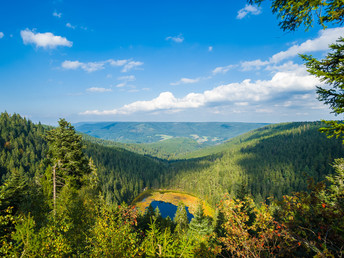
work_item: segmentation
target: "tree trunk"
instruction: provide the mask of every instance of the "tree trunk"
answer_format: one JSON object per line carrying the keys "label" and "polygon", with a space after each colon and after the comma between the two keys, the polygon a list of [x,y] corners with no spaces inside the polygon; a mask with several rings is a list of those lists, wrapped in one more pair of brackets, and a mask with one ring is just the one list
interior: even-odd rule
{"label": "tree trunk", "polygon": [[53,167],[53,213],[55,219],[56,211],[56,163]]}

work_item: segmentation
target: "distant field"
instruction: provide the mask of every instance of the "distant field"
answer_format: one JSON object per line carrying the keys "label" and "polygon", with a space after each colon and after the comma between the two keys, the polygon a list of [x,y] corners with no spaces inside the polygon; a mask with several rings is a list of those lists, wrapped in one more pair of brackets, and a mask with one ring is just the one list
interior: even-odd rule
{"label": "distant field", "polygon": [[191,139],[196,143],[203,145],[215,145],[223,142],[236,136],[257,128],[267,125],[266,123],[250,123],[228,122],[146,122],[102,122],[94,123],[83,122],[74,125],[77,131],[99,138],[124,143],[153,143],[165,140],[169,140],[177,138],[186,138]]}
{"label": "distant field", "polygon": [[187,122],[172,123],[166,122],[141,122],[102,122],[100,123],[79,123],[75,124],[76,130],[84,134],[104,140],[102,143],[108,146],[114,146],[123,148],[140,154],[152,156],[164,159],[173,159],[204,148],[218,145],[232,138],[245,133],[251,130],[263,127],[268,124],[262,123],[244,123],[226,122],[228,123],[212,122],[195,123]]}

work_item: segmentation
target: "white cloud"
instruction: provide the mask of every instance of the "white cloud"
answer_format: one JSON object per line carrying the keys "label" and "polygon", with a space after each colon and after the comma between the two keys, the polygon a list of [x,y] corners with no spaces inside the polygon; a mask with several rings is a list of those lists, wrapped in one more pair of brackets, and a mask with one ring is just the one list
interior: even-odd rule
{"label": "white cloud", "polygon": [[329,49],[329,45],[333,43],[340,37],[344,34],[344,26],[339,28],[330,29],[324,30],[320,30],[317,38],[308,40],[300,44],[296,44],[294,41],[294,45],[290,47],[285,51],[281,51],[274,55],[266,61],[263,61],[259,59],[251,61],[245,61],[240,64],[243,71],[248,71],[254,69],[258,70],[265,66],[267,70],[275,70],[282,71],[291,70],[295,69],[297,65],[290,61],[285,63],[281,65],[276,65],[279,63],[289,58],[295,57],[299,54],[303,54],[311,52],[320,51],[325,51]]}
{"label": "white cloud", "polygon": [[282,51],[274,55],[270,59],[270,63],[275,63],[279,62],[288,58],[297,56],[298,54],[302,54],[317,51],[324,51],[329,49],[329,45],[333,43],[340,37],[344,35],[344,27],[337,28],[329,29],[319,31],[319,36],[315,39],[306,41],[299,45],[294,45],[287,50],[286,51]]}
{"label": "white cloud", "polygon": [[209,46],[208,49],[209,52],[212,52],[213,50],[213,46]]}
{"label": "white cloud", "polygon": [[109,65],[116,66],[121,66],[125,65],[128,61],[129,60],[116,60],[110,59],[107,61],[111,64]]}
{"label": "white cloud", "polygon": [[249,14],[255,15],[259,15],[261,12],[261,8],[257,6],[251,5],[246,4],[245,7],[239,10],[237,15],[237,19],[242,19]]}
{"label": "white cloud", "polygon": [[33,44],[37,46],[35,47],[51,48],[55,48],[58,46],[65,46],[70,47],[74,44],[72,42],[67,40],[65,37],[57,36],[49,32],[43,33],[37,33],[36,34],[34,30],[25,29],[27,30],[22,30],[20,33],[22,38],[25,45],[28,44]]}
{"label": "white cloud", "polygon": [[221,73],[224,74],[228,72],[231,69],[237,66],[233,65],[227,65],[229,66],[219,67],[215,68],[212,72],[213,76],[214,75]]}
{"label": "white cloud", "polygon": [[243,71],[246,71],[254,69],[252,68],[256,69],[260,69],[260,67],[268,65],[270,63],[267,61],[262,61],[258,59],[259,60],[247,61],[241,62],[241,66]]}
{"label": "white cloud", "polygon": [[105,62],[92,62],[84,63],[77,61],[71,61],[67,60],[63,62],[61,66],[65,69],[69,69],[74,70],[80,68],[88,72],[92,72],[104,69]]}
{"label": "white cloud", "polygon": [[54,11],[53,14],[54,17],[61,18],[62,14],[63,13],[59,13],[56,11]]}
{"label": "white cloud", "polygon": [[82,63],[78,61],[71,61],[67,60],[62,63],[62,67],[66,69],[72,69],[72,70],[76,69],[80,67],[82,67],[83,63]]}
{"label": "white cloud", "polygon": [[137,67],[141,66],[145,63],[138,61],[129,61],[129,62],[125,64],[122,70],[122,72],[127,72],[132,69],[137,69]]}
{"label": "white cloud", "polygon": [[76,26],[71,25],[71,23],[66,23],[66,27],[73,29],[77,28],[76,27]]}
{"label": "white cloud", "polygon": [[126,86],[126,82],[124,82],[117,84],[116,87],[119,88]]}
{"label": "white cloud", "polygon": [[166,40],[171,40],[177,43],[182,43],[184,40],[184,36],[183,38],[182,34],[181,34],[177,36],[172,36],[166,37]]}
{"label": "white cloud", "polygon": [[88,62],[86,63],[78,61],[73,61],[67,60],[65,61],[61,64],[62,68],[66,69],[70,69],[74,70],[79,68],[83,70],[88,72],[92,72],[104,69],[107,64],[111,65],[112,66],[123,66],[122,72],[126,72],[139,66],[143,65],[143,62],[126,60],[116,60],[111,59],[104,61],[92,62]]}
{"label": "white cloud", "polygon": [[276,72],[270,80],[259,80],[252,82],[249,78],[239,83],[232,83],[216,87],[211,90],[204,91],[203,93],[190,93],[181,98],[177,98],[170,92],[164,92],[154,99],[146,101],[137,101],[117,109],[100,111],[96,110],[86,111],[81,114],[87,115],[91,114],[98,115],[104,115],[129,114],[137,112],[149,112],[165,110],[181,110],[191,108],[199,108],[210,104],[215,105],[221,105],[224,103],[231,103],[240,106],[244,106],[251,102],[262,103],[272,99],[280,94],[290,94],[294,92],[298,92],[302,93],[315,90],[315,86],[320,84],[318,79],[308,74],[305,68],[302,70],[283,72]]}
{"label": "white cloud", "polygon": [[113,89],[105,88],[96,87],[93,87],[89,88],[85,91],[92,92],[96,92],[100,93],[107,92],[111,92],[112,90]]}
{"label": "white cloud", "polygon": [[190,79],[192,78],[182,78],[178,81],[174,83],[170,83],[170,85],[175,85],[186,84],[190,84],[199,82],[202,78],[198,77],[200,78]]}
{"label": "white cloud", "polygon": [[0,32],[0,39],[4,37],[4,33],[2,32]]}

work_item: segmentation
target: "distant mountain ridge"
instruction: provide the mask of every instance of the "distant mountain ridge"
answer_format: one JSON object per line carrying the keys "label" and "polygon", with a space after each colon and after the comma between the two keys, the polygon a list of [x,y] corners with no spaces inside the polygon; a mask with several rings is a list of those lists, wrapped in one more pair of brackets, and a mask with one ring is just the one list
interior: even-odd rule
{"label": "distant mountain ridge", "polygon": [[154,143],[165,140],[169,140],[175,138],[186,138],[191,139],[201,145],[214,145],[222,143],[234,137],[254,129],[268,125],[268,123],[252,123],[230,122],[83,122],[74,124],[77,131],[99,138],[124,143]]}

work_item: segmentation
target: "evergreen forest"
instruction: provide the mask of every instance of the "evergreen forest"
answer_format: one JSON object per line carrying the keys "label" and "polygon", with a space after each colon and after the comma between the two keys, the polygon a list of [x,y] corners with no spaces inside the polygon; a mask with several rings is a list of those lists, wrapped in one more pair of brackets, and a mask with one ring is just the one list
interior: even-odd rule
{"label": "evergreen forest", "polygon": [[[62,118],[59,122],[59,126],[55,128],[33,123],[17,114],[12,115],[5,112],[0,115],[0,170],[1,174],[0,199],[0,254],[7,257],[75,256],[108,257],[166,257],[297,256],[301,257],[319,255],[341,256],[343,251],[343,219],[344,211],[343,198],[344,162],[341,158],[344,153],[341,139],[330,139],[318,131],[324,125],[320,122],[303,122],[268,125],[236,137],[221,145],[205,148],[174,159],[163,159],[150,154],[142,155],[106,141],[78,134],[72,125]],[[179,204],[174,220],[162,217],[159,210],[148,207],[145,212],[136,209],[132,202],[145,189],[173,189],[191,193],[210,203],[216,211],[213,217],[206,216],[200,202],[192,220],[188,222],[184,203]]]}

